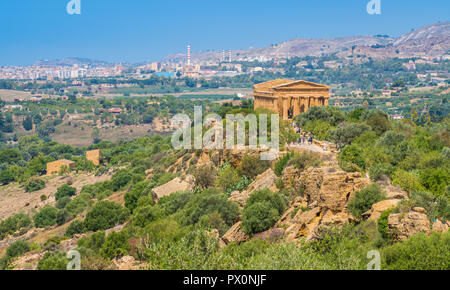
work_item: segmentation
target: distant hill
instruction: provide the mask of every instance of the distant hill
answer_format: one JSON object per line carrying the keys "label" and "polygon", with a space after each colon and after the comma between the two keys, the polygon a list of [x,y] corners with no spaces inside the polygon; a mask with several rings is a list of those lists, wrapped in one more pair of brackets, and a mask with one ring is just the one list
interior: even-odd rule
{"label": "distant hill", "polygon": [[109,63],[104,61],[94,60],[88,58],[70,57],[69,58],[65,58],[56,60],[43,60],[39,61],[34,65],[38,65],[59,66],[72,66],[76,64],[81,65],[86,65],[84,64],[91,65],[108,65]]}
{"label": "distant hill", "polygon": [[[296,56],[302,57],[307,56],[319,56],[326,54],[340,53],[341,57],[352,53],[352,48],[358,52],[376,58],[403,57],[438,56],[449,52],[450,48],[450,22],[445,22],[426,26],[411,32],[402,35],[396,38],[391,38],[385,35],[369,36],[359,36],[324,39],[313,39],[297,38],[264,48],[255,48],[244,50],[236,50],[232,51],[232,59],[257,59],[264,61],[274,58],[282,58]],[[191,55],[193,59],[206,61],[222,59],[222,51],[207,51],[205,52],[195,52]],[[174,54],[166,57],[164,61],[183,62],[186,58],[186,54]]]}

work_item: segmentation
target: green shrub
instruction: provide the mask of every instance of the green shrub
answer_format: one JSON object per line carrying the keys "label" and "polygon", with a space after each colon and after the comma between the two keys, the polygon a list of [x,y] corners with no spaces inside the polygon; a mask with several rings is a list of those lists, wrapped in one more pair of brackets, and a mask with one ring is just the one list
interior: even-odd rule
{"label": "green shrub", "polygon": [[390,214],[394,211],[394,209],[390,209],[382,212],[379,219],[378,220],[378,230],[382,236],[383,239],[389,239],[388,228],[388,218]]}
{"label": "green shrub", "polygon": [[229,165],[222,169],[218,172],[218,176],[215,182],[216,185],[221,188],[225,191],[230,188],[234,187],[235,184],[239,182],[240,178],[237,171],[233,166]]}
{"label": "green shrub", "polygon": [[114,258],[118,256],[122,256],[126,255],[130,249],[128,242],[128,236],[124,230],[119,232],[113,232],[108,235],[105,240],[100,250],[100,254],[104,257],[110,259]]}
{"label": "green shrub", "polygon": [[34,223],[37,228],[43,228],[49,226],[55,225],[57,222],[56,218],[57,216],[58,211],[55,207],[49,206],[45,206],[37,213],[33,216]]}
{"label": "green shrub", "polygon": [[9,234],[13,234],[17,231],[23,228],[29,227],[32,223],[32,222],[31,218],[27,215],[22,213],[18,213],[0,222],[0,240],[4,239],[5,236]]}
{"label": "green shrub", "polygon": [[311,132],[314,136],[315,139],[322,140],[327,140],[329,136],[330,132],[333,127],[327,122],[322,120],[311,120],[313,121],[308,121],[303,128],[306,132]]}
{"label": "green shrub", "polygon": [[184,208],[184,222],[186,225],[195,224],[199,221],[202,216],[217,211],[228,226],[233,225],[239,218],[239,210],[238,206],[234,203],[228,200],[227,196],[223,194],[217,190],[213,189],[211,190],[206,190],[199,194],[193,197]]}
{"label": "green shrub", "polygon": [[39,270],[66,270],[69,261],[66,257],[66,254],[63,252],[57,251],[55,252],[47,252],[43,257],[38,263],[37,268]]}
{"label": "green shrub", "polygon": [[64,209],[68,203],[72,200],[69,196],[65,196],[67,197],[60,198],[60,199],[56,201],[55,207],[58,209]]}
{"label": "green shrub", "polygon": [[35,178],[37,179],[32,179],[27,182],[24,187],[26,192],[32,192],[40,190],[45,188],[45,183],[43,180],[39,179]]}
{"label": "green shrub", "polygon": [[423,207],[427,211],[427,215],[430,220],[439,219],[443,222],[450,221],[450,203],[447,198],[443,197],[436,197],[431,193],[423,191],[415,191],[410,194],[410,207]]}
{"label": "green shrub", "polygon": [[343,143],[341,144],[347,145],[351,144],[354,139],[369,131],[370,131],[370,127],[364,124],[354,123],[350,123],[348,124],[346,123],[341,125],[336,129],[331,131],[330,134],[330,140],[331,140],[337,144]]}
{"label": "green shrub", "polygon": [[423,233],[416,234],[406,240],[385,248],[382,253],[384,257],[382,267],[383,270],[395,269],[396,270],[450,270],[450,232],[448,231],[445,233],[440,233],[434,232],[429,236]]}
{"label": "green shrub", "polygon": [[107,201],[99,201],[87,214],[85,220],[85,226],[88,231],[92,231],[105,230],[113,227],[118,224],[125,222],[129,215],[128,209],[124,208],[118,204],[113,202]]}
{"label": "green shrub", "polygon": [[288,165],[292,165],[297,169],[301,170],[301,171],[305,170],[310,167],[316,167],[320,165],[321,161],[320,157],[318,154],[314,153],[300,153],[298,154],[294,154],[294,156],[289,160]]}
{"label": "green shrub", "polygon": [[56,193],[55,196],[56,201],[60,200],[61,198],[74,196],[76,193],[76,188],[68,185],[66,184],[65,184],[58,188]]}
{"label": "green shrub", "polygon": [[242,222],[243,229],[249,236],[266,230],[273,226],[283,213],[286,207],[286,201],[280,193],[272,193],[270,190],[266,189],[252,193],[248,199],[243,211]]}
{"label": "green shrub", "polygon": [[370,179],[373,181],[377,181],[381,179],[384,176],[390,177],[393,173],[395,169],[391,164],[385,163],[380,163],[382,164],[377,164],[373,166],[370,167],[369,172]]}
{"label": "green shrub", "polygon": [[58,211],[56,217],[56,222],[58,226],[60,226],[68,222],[73,219],[73,217],[66,209],[62,209]]}
{"label": "green shrub", "polygon": [[362,214],[370,209],[373,204],[378,202],[386,198],[384,193],[378,184],[374,183],[369,185],[360,191],[356,192],[355,197],[348,202],[348,208],[355,217],[360,218]]}
{"label": "green shrub", "polygon": [[364,161],[362,149],[355,145],[349,145],[344,147],[342,151],[339,153],[338,158],[339,165],[343,170],[352,172],[353,171],[359,171],[364,170],[366,165]]}
{"label": "green shrub", "polygon": [[143,227],[149,223],[154,221],[162,217],[163,215],[163,210],[158,206],[148,205],[140,207],[137,207],[134,213],[132,220],[134,225],[141,227]]}
{"label": "green shrub", "polygon": [[148,182],[144,181],[145,182],[141,182],[134,184],[130,191],[126,193],[124,197],[125,203],[125,207],[127,207],[132,213],[137,206],[137,203],[140,197],[145,196],[152,196],[152,190],[153,186]]}
{"label": "green shrub", "polygon": [[420,177],[420,181],[423,186],[428,190],[432,192],[437,196],[445,196],[450,199],[450,192],[445,192],[450,182],[450,170],[443,168],[439,168],[435,169],[427,168],[421,172]]}
{"label": "green shrub", "polygon": [[244,175],[251,179],[253,179],[258,175],[264,172],[268,169],[270,164],[267,160],[261,160],[259,156],[260,155],[250,155],[248,154],[243,157],[240,165],[238,169],[238,171],[240,175]]}
{"label": "green shrub", "polygon": [[18,257],[29,251],[30,251],[30,245],[26,242],[22,240],[19,240],[14,242],[7,248],[6,252],[6,256],[10,258],[13,258]]}
{"label": "green shrub", "polygon": [[74,220],[69,226],[66,231],[66,236],[68,236],[72,237],[76,234],[80,234],[84,232],[84,222],[80,220]]}
{"label": "green shrub", "polygon": [[195,169],[193,174],[195,178],[195,185],[200,187],[203,188],[208,188],[213,186],[217,177],[217,171],[215,167],[211,165],[204,165],[200,167],[196,169]]}
{"label": "green shrub", "polygon": [[132,174],[126,169],[122,169],[117,172],[112,176],[111,181],[112,189],[113,191],[117,191],[124,187],[130,183],[132,178]]}
{"label": "green shrub", "polygon": [[284,169],[287,165],[289,160],[294,156],[294,154],[293,152],[289,152],[283,156],[276,162],[274,167],[274,171],[277,176],[281,176]]}
{"label": "green shrub", "polygon": [[99,252],[103,245],[105,241],[105,232],[103,231],[99,231],[94,233],[90,236],[85,238],[80,239],[77,244],[80,249],[84,248],[87,249],[91,250],[96,253],[100,253]]}
{"label": "green shrub", "polygon": [[194,196],[195,195],[191,192],[187,191],[182,191],[171,194],[172,195],[162,197],[158,202],[158,206],[160,206],[164,211],[166,215],[169,215],[173,214],[184,207]]}
{"label": "green shrub", "polygon": [[421,185],[419,176],[416,174],[412,172],[408,172],[400,169],[397,169],[394,173],[393,175],[392,184],[400,186],[401,188],[409,193],[413,191],[418,191],[423,190],[423,186]]}

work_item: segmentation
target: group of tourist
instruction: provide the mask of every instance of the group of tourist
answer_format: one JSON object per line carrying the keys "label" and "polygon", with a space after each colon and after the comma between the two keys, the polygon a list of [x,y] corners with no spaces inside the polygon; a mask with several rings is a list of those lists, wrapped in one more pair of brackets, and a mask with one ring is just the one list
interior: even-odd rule
{"label": "group of tourist", "polygon": [[298,142],[298,143],[303,144],[307,144],[307,141],[309,145],[312,145],[313,139],[313,135],[311,133],[307,133],[303,132],[302,128],[297,128],[296,131],[296,133],[300,135]]}

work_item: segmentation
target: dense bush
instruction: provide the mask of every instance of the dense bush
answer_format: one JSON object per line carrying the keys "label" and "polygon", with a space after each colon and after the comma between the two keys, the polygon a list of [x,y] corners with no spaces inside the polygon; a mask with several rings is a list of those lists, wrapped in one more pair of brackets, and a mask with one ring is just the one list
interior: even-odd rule
{"label": "dense bush", "polygon": [[443,222],[450,221],[450,201],[446,198],[441,196],[437,197],[431,193],[423,191],[413,191],[410,195],[410,207],[422,207],[426,209],[428,218],[432,221],[435,219],[439,219]]}
{"label": "dense bush", "polygon": [[397,169],[394,173],[392,179],[392,184],[400,186],[401,188],[409,193],[413,191],[419,191],[423,189],[423,187],[420,182],[420,178],[417,173],[410,172],[404,171],[406,170]]}
{"label": "dense bush", "polygon": [[117,191],[124,187],[130,183],[132,178],[132,174],[127,170],[126,169],[122,169],[117,172],[112,176],[111,181],[112,189],[113,191]]}
{"label": "dense bush", "polygon": [[152,190],[153,186],[148,182],[147,181],[143,181],[143,182],[136,183],[131,189],[131,190],[126,193],[124,197],[125,202],[125,206],[132,212],[137,207],[137,203],[140,197],[145,196],[152,196]]}
{"label": "dense bush", "polygon": [[288,163],[288,165],[293,165],[295,169],[298,169],[302,171],[305,170],[310,167],[315,167],[319,166],[321,162],[320,155],[316,153],[295,153],[290,159]]}
{"label": "dense bush", "polygon": [[45,183],[43,180],[39,179],[31,179],[25,184],[25,188],[24,186],[26,192],[32,192],[40,190],[45,188]]}
{"label": "dense bush", "polygon": [[339,165],[343,170],[348,171],[359,171],[364,170],[366,165],[365,161],[363,157],[363,152],[358,146],[352,145],[348,145],[350,146],[345,146],[338,156],[338,159]]}
{"label": "dense bush", "polygon": [[12,259],[13,259],[20,256],[29,251],[30,251],[30,245],[26,242],[22,240],[18,240],[9,245],[4,256],[0,259],[0,270],[4,270],[7,269]]}
{"label": "dense bush", "polygon": [[252,235],[266,230],[273,226],[280,217],[284,211],[286,206],[286,201],[282,195],[278,193],[272,193],[270,190],[266,189],[265,190],[257,191],[251,194],[244,208],[242,219],[243,230],[249,235]]}
{"label": "dense bush", "polygon": [[395,169],[391,164],[385,163],[381,163],[370,167],[369,172],[370,179],[375,182],[376,181],[381,180],[384,176],[388,177],[392,176],[393,173]]}
{"label": "dense bush", "polygon": [[50,206],[45,206],[37,213],[33,216],[34,223],[37,228],[43,228],[48,226],[55,225],[57,222],[57,215],[58,211],[59,210],[54,207]]}
{"label": "dense bush", "polygon": [[189,191],[182,191],[171,194],[172,195],[162,197],[158,202],[158,206],[160,206],[164,211],[166,215],[170,215],[173,214],[184,207],[188,202],[190,200],[194,197],[193,193]]}
{"label": "dense bush", "polygon": [[85,220],[85,226],[88,231],[92,231],[105,230],[113,227],[118,224],[125,222],[129,215],[128,209],[124,208],[118,204],[108,201],[99,201],[87,214]]}
{"label": "dense bush", "polygon": [[4,239],[5,236],[9,234],[13,234],[17,231],[23,228],[29,227],[32,223],[32,222],[31,218],[27,215],[22,213],[18,213],[0,222],[0,240]]}
{"label": "dense bush", "polygon": [[290,152],[281,157],[275,164],[274,167],[274,172],[277,176],[281,176],[284,169],[287,165],[289,160],[294,156],[294,152]]}
{"label": "dense bush", "polygon": [[149,223],[158,219],[162,217],[163,215],[163,211],[159,206],[147,205],[146,205],[141,207],[137,207],[132,218],[133,224],[140,227],[143,227]]}
{"label": "dense bush", "polygon": [[351,144],[354,139],[360,136],[364,133],[370,130],[370,127],[366,125],[357,123],[351,123],[347,124],[348,123],[341,125],[336,129],[331,131],[330,134],[330,140],[331,140],[337,144],[343,143],[341,144],[347,145]]}
{"label": "dense bush", "polygon": [[250,155],[248,154],[243,157],[240,165],[238,169],[239,173],[239,174],[247,176],[249,178],[253,179],[258,175],[266,171],[269,167],[269,162],[265,160],[261,160],[259,156],[260,155]]}
{"label": "dense bush", "polygon": [[308,121],[313,121],[320,120],[326,122],[332,126],[336,126],[345,120],[345,116],[343,112],[336,107],[328,106],[312,106],[308,111],[304,113],[294,117],[294,119],[298,127],[303,128]]}
{"label": "dense bush", "polygon": [[440,233],[434,232],[429,236],[423,233],[417,234],[404,241],[400,242],[388,247],[383,250],[384,261],[381,269],[410,270],[446,270],[450,269],[450,232],[448,231],[445,233]]}
{"label": "dense bush", "polygon": [[200,187],[203,188],[208,188],[213,186],[217,177],[217,171],[215,167],[211,165],[204,165],[194,170],[195,184],[195,185]]}
{"label": "dense bush", "polygon": [[219,191],[214,189],[206,190],[199,194],[195,196],[188,202],[184,208],[184,216],[183,220],[186,225],[195,224],[199,221],[202,216],[209,214],[213,212],[218,212],[225,223],[229,226],[233,225],[239,218],[239,210],[238,206],[234,203],[228,200],[227,196]]}
{"label": "dense bush", "polygon": [[56,222],[58,226],[60,226],[68,222],[73,219],[73,217],[66,209],[62,209],[58,211],[56,217]]}
{"label": "dense bush", "polygon": [[233,188],[235,184],[239,182],[240,178],[237,171],[233,166],[229,165],[224,168],[220,170],[219,169],[218,176],[215,182],[217,186],[221,188],[225,191],[226,191],[231,188]]}
{"label": "dense bush", "polygon": [[80,220],[74,220],[69,226],[66,231],[66,235],[72,237],[76,234],[80,234],[84,232],[84,222]]}
{"label": "dense bush", "polygon": [[121,231],[119,232],[113,232],[107,236],[100,250],[100,254],[104,257],[110,259],[114,258],[114,257],[127,255],[127,254],[130,249],[128,242],[128,237],[125,231]]}
{"label": "dense bush", "polygon": [[372,205],[386,198],[384,193],[379,185],[375,183],[369,185],[360,191],[356,192],[355,197],[348,202],[348,208],[355,217],[360,218],[363,213],[371,209]]}
{"label": "dense bush", "polygon": [[76,188],[66,184],[63,185],[57,189],[55,196],[56,201],[60,200],[61,198],[74,196],[76,193]]}
{"label": "dense bush", "polygon": [[66,257],[66,254],[63,252],[57,251],[55,252],[49,252],[45,253],[45,254],[41,260],[39,260],[37,267],[38,270],[66,270],[69,261]]}

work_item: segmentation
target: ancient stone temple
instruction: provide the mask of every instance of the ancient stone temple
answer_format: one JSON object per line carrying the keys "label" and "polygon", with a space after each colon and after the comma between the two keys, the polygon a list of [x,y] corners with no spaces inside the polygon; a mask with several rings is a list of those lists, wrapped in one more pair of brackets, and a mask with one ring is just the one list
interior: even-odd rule
{"label": "ancient stone temple", "polygon": [[276,79],[276,80],[269,81],[254,85],[254,108],[267,108],[279,114],[285,120],[290,119],[299,114],[305,112],[312,106],[328,106],[329,93],[330,87],[323,85],[301,80]]}

